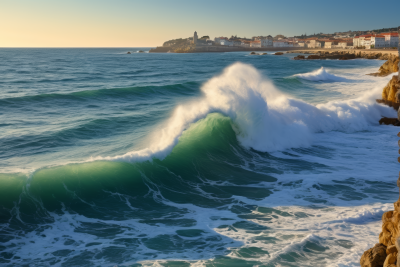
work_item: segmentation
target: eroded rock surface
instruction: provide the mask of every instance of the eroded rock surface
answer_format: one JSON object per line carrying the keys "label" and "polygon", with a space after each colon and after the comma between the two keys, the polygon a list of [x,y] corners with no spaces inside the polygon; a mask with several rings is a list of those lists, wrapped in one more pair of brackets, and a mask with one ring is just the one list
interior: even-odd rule
{"label": "eroded rock surface", "polygon": [[377,73],[368,74],[374,76],[383,77],[388,75],[399,71],[399,58],[398,56],[390,55],[388,58],[388,59],[379,69]]}
{"label": "eroded rock surface", "polygon": [[361,267],[383,267],[387,256],[386,251],[387,247],[381,243],[377,243],[374,247],[364,252],[364,253],[361,258],[360,263]]}

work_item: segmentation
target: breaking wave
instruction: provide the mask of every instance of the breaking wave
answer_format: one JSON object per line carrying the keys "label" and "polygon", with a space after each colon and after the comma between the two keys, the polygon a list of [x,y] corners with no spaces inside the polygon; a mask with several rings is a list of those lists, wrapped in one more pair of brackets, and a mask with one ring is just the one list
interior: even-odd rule
{"label": "breaking wave", "polygon": [[328,72],[322,67],[319,69],[308,73],[302,74],[296,74],[295,76],[300,78],[303,79],[311,81],[324,81],[343,82],[348,81],[348,79],[331,74]]}
{"label": "breaking wave", "polygon": [[[90,160],[114,160],[132,162],[141,162],[155,158],[164,159],[177,144],[182,133],[199,120],[204,118],[211,113],[219,113],[229,118],[238,140],[242,146],[264,152],[268,152],[311,145],[313,133],[333,131],[333,130],[349,132],[364,130],[378,122],[381,115],[388,116],[394,116],[394,110],[378,105],[374,101],[374,96],[379,93],[378,88],[359,99],[347,101],[335,101],[315,106],[300,100],[293,99],[277,90],[271,82],[266,79],[251,65],[240,63],[235,63],[224,70],[222,74],[211,79],[203,85],[202,90],[204,97],[192,102],[177,107],[170,119],[156,132],[150,137],[150,145],[144,149],[113,157],[98,157]],[[319,71],[301,76],[318,78],[329,77],[341,78],[330,74],[322,68]]]}

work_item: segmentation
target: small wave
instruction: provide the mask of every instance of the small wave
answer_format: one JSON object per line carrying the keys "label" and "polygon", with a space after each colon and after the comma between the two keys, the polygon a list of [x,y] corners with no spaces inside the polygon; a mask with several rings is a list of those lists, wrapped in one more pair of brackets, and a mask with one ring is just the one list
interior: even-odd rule
{"label": "small wave", "polygon": [[348,81],[348,79],[331,74],[328,72],[322,67],[321,68],[315,71],[303,74],[296,74],[295,76],[300,78],[303,79],[311,81],[324,81],[343,82]]}

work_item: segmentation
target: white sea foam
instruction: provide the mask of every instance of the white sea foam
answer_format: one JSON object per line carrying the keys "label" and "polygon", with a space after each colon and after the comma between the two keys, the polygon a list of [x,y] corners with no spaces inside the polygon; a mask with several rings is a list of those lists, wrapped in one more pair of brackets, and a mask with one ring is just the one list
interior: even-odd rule
{"label": "white sea foam", "polygon": [[[127,153],[116,157],[98,157],[90,160],[119,160],[131,162],[139,162],[149,160],[153,158],[163,159],[169,154],[178,141],[183,132],[192,124],[205,117],[212,112],[219,112],[231,118],[239,141],[244,147],[250,147],[259,151],[275,151],[290,148],[309,146],[312,142],[314,133],[338,130],[351,132],[365,130],[371,125],[376,124],[381,116],[395,116],[395,111],[387,107],[380,106],[373,101],[380,92],[381,88],[377,88],[361,98],[347,101],[336,101],[314,106],[300,100],[293,99],[279,91],[252,66],[241,63],[235,63],[224,70],[222,74],[211,79],[203,85],[202,89],[204,96],[196,101],[178,106],[171,117],[159,131],[153,133],[151,140],[151,145],[144,149]],[[326,73],[322,68],[321,72]]]}
{"label": "white sea foam", "polygon": [[296,74],[295,76],[300,78],[303,79],[313,81],[324,81],[343,82],[347,81],[349,80],[343,77],[340,77],[330,73],[327,71],[322,67],[321,68],[312,72],[307,73],[303,74]]}

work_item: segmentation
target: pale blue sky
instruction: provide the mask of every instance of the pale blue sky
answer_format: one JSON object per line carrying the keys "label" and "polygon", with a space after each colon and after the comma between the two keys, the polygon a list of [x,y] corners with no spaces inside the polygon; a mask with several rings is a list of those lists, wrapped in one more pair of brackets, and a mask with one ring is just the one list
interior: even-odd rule
{"label": "pale blue sky", "polygon": [[122,0],[71,0],[67,1],[51,0],[0,0],[0,46],[79,46],[128,47],[161,45],[164,40],[191,36],[196,29],[199,35],[222,36],[236,35],[250,37],[256,35],[275,35],[280,33],[289,36],[305,33],[361,30],[400,26],[400,1],[363,1],[349,0],[321,1],[311,0],[305,1],[285,0],[275,1],[249,0],[245,1],[231,0],[199,0],[195,1],[185,0],[148,0],[144,1]]}

